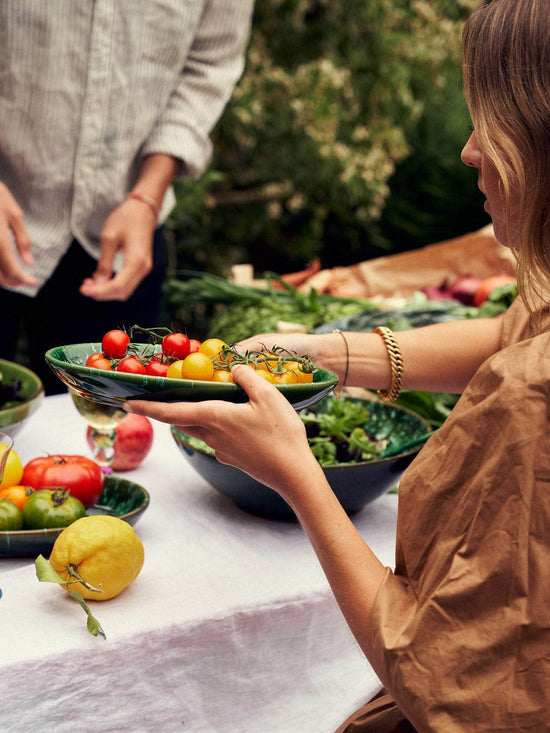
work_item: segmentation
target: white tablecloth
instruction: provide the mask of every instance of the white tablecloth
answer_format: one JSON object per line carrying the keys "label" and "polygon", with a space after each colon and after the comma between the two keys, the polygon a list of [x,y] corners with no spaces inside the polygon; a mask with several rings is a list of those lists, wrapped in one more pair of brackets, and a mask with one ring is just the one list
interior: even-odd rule
{"label": "white tablecloth", "polygon": [[[106,632],[107,640],[87,634],[83,609],[54,584],[37,582],[32,558],[0,558],[0,727],[7,733],[31,730],[62,733],[74,731],[192,733],[331,733],[343,719],[381,687],[347,627],[300,525],[264,520],[244,513],[202,480],[179,453],[166,425],[156,424],[153,449],[140,467],[123,475],[147,488],[152,502],[135,527],[145,546],[145,563],[139,578],[120,596],[107,602],[93,602],[93,610]],[[85,438],[85,425],[67,395],[46,398],[39,409],[15,438],[15,448],[24,462],[47,453],[90,453]],[[355,516],[354,522],[385,564],[393,566],[397,498],[388,494]]]}

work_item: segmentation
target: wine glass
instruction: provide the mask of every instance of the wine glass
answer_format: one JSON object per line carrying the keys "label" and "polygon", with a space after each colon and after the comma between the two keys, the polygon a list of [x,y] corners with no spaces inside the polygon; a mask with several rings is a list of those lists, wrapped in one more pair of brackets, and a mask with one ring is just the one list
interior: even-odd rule
{"label": "wine glass", "polygon": [[116,437],[115,428],[128,414],[120,408],[103,404],[89,399],[70,387],[69,392],[77,410],[92,428],[91,437],[93,443],[94,459],[102,468],[105,474],[113,472],[111,466],[114,455],[114,442]]}
{"label": "wine glass", "polygon": [[0,482],[1,482],[8,457],[14,443],[12,437],[0,431]]}

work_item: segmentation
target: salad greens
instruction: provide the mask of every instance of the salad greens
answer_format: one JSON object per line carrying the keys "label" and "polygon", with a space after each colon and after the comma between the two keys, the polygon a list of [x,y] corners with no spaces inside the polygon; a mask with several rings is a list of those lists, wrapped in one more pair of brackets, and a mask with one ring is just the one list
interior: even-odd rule
{"label": "salad greens", "polygon": [[21,393],[22,381],[15,379],[9,384],[4,382],[2,373],[0,371],[0,409],[6,409],[17,405],[24,401],[25,397]]}
{"label": "salad greens", "polygon": [[363,427],[369,420],[369,412],[366,406],[357,402],[339,399],[331,399],[325,411],[317,414],[310,411],[301,412],[300,415],[305,425],[309,444],[313,453],[318,461],[322,466],[369,461],[378,456],[387,446],[388,440],[378,440],[373,436],[368,434]]}
{"label": "salad greens", "polygon": [[[331,398],[326,401],[326,409],[317,413],[305,410],[300,412],[300,416],[305,426],[309,444],[313,453],[320,464],[326,466],[344,463],[365,462],[376,458],[384,451],[388,444],[388,440],[380,440],[367,433],[363,426],[370,420],[370,413],[366,406],[357,402],[344,399]],[[188,444],[197,450],[211,454],[215,452],[201,440],[187,436]]]}

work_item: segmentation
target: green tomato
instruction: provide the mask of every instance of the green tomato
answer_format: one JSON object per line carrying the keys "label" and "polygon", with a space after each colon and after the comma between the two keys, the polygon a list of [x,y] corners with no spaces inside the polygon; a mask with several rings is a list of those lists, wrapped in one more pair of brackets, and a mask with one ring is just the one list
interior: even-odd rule
{"label": "green tomato", "polygon": [[51,490],[47,489],[36,490],[29,498],[22,509],[23,522],[25,529],[63,528],[80,518],[86,516],[86,511],[84,505],[67,491],[60,489]]}
{"label": "green tomato", "polygon": [[15,531],[23,529],[23,522],[22,513],[18,506],[15,503],[8,499],[2,499],[0,502],[0,531]]}

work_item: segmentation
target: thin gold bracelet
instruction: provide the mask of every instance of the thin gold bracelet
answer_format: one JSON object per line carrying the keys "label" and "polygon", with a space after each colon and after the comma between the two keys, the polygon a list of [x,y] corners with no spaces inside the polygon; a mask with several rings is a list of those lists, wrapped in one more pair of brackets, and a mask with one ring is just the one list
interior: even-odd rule
{"label": "thin gold bracelet", "polygon": [[390,360],[391,374],[391,383],[388,390],[378,390],[378,394],[384,402],[392,402],[398,397],[402,389],[403,377],[403,360],[399,346],[391,330],[386,327],[376,327],[373,331],[381,336],[384,341]]}
{"label": "thin gold bracelet", "polygon": [[335,333],[339,333],[341,335],[345,345],[346,353],[346,364],[344,376],[341,385],[342,389],[345,385],[347,380],[349,368],[349,347],[347,339],[344,333],[339,329],[335,329],[331,332]]}

